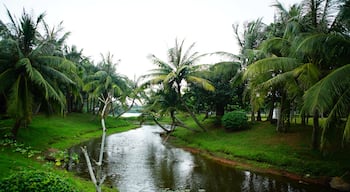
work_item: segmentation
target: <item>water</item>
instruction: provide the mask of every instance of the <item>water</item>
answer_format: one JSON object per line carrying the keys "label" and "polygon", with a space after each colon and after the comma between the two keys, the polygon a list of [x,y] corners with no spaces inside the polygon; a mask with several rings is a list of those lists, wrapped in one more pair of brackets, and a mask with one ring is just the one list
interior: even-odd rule
{"label": "water", "polygon": [[[159,134],[162,130],[155,126],[142,126],[141,128],[122,133],[111,135],[106,138],[106,146],[104,171],[108,175],[106,183],[117,188],[122,192],[142,192],[186,190],[191,191],[222,192],[240,192],[238,191],[253,192],[272,191],[283,192],[331,191],[323,186],[300,184],[296,181],[291,180],[281,177],[254,173],[249,171],[239,170],[215,162],[199,155],[195,155],[181,149],[173,147],[167,144],[163,144]],[[81,153],[80,146],[74,146],[70,152],[75,152],[80,154],[81,162],[77,165],[71,165],[69,169],[75,171],[80,175],[89,179],[84,157]],[[97,159],[99,150],[100,138],[83,144],[87,146],[91,156]]]}
{"label": "water", "polygon": [[126,113],[125,113],[121,116],[124,117],[137,117],[141,115],[141,113],[136,112],[134,113],[128,112]]}

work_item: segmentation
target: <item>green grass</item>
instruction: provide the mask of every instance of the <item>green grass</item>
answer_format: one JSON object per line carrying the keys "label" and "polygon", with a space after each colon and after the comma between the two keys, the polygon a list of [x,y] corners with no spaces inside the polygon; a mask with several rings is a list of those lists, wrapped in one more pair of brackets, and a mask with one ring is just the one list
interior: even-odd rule
{"label": "green grass", "polygon": [[[268,122],[259,122],[254,124],[251,129],[235,132],[228,132],[220,128],[216,128],[212,121],[205,121],[204,124],[211,130],[207,132],[194,133],[182,128],[178,128],[173,134],[176,139],[171,141],[176,145],[197,148],[211,153],[217,156],[237,161],[241,161],[248,162],[259,167],[268,167],[286,170],[300,174],[310,174],[314,176],[340,176],[350,169],[350,153],[349,149],[344,149],[333,153],[327,156],[323,156],[320,152],[310,150],[311,138],[311,134],[312,126],[292,125],[289,133],[277,133],[275,130],[275,125],[272,125]],[[185,121],[192,121],[186,118]]]}
{"label": "green grass", "polygon": [[[51,163],[36,159],[44,155],[42,154],[50,148],[55,148],[60,150],[64,150],[74,145],[92,138],[101,136],[102,130],[99,117],[94,116],[87,114],[80,114],[70,114],[65,117],[57,116],[48,117],[43,115],[34,116],[32,123],[26,128],[21,128],[18,136],[17,143],[23,144],[22,148],[26,148],[30,146],[30,150],[41,151],[41,153],[29,158],[26,152],[15,152],[16,147],[10,147],[6,145],[6,141],[2,139],[2,145],[0,145],[0,179],[10,175],[12,173],[26,169],[34,169],[46,171],[52,171],[66,178],[82,191],[95,191],[93,184],[89,181],[77,177],[72,173],[57,168]],[[136,127],[136,126],[128,121],[121,119],[116,120],[111,117],[106,119],[107,134],[115,133],[129,130]],[[0,121],[0,134],[3,136],[10,131],[13,122],[9,119]],[[106,187],[104,191],[117,191]]]}

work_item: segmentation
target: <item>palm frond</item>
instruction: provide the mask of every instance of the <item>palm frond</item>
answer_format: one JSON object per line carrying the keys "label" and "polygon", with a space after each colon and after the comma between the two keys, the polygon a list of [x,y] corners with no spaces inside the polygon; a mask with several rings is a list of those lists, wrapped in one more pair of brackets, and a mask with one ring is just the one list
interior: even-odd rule
{"label": "palm frond", "polygon": [[199,85],[205,89],[205,90],[210,91],[215,91],[215,88],[210,81],[207,80],[199,77],[193,76],[188,76],[187,78],[187,82],[192,83],[198,84]]}
{"label": "palm frond", "polygon": [[10,80],[13,80],[14,75],[15,77],[16,71],[12,68],[10,68],[6,70],[0,74],[0,80],[1,84],[0,89],[0,93],[6,92],[11,86],[13,82]]}
{"label": "palm frond", "polygon": [[241,57],[232,53],[220,51],[218,52],[216,52],[208,54],[209,55],[216,55],[221,56],[228,59],[229,60],[235,61],[239,61],[241,58]]}
{"label": "palm frond", "polygon": [[298,60],[294,58],[284,57],[271,57],[259,60],[252,64],[248,66],[246,72],[245,70],[244,77],[245,79],[249,78],[253,78],[260,75],[260,74],[272,72],[280,73],[292,70],[297,67],[301,64]]}
{"label": "palm frond", "polygon": [[[344,92],[350,87],[350,64],[344,66],[337,69],[325,77],[305,92],[304,97],[304,108],[308,111],[313,112],[318,109],[321,113],[325,111],[330,110],[334,107],[334,101],[339,99]],[[344,101],[350,102],[349,95],[345,95]],[[350,106],[350,103],[345,103],[344,102],[345,106]]]}

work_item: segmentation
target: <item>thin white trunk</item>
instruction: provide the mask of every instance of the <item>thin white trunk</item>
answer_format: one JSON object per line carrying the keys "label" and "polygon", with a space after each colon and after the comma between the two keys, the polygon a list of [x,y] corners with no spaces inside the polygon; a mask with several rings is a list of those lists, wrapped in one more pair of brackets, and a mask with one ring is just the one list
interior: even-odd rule
{"label": "thin white trunk", "polygon": [[96,171],[96,175],[95,174],[91,163],[90,158],[87,151],[86,146],[80,148],[83,151],[87,164],[90,176],[92,181],[95,186],[97,192],[101,192],[102,191],[101,187],[106,177],[105,175],[102,175],[102,170],[103,158],[105,142],[106,135],[105,116],[106,111],[109,104],[112,101],[110,96],[104,99],[104,100],[100,98],[100,99],[104,104],[103,111],[102,109],[101,115],[102,135],[101,147],[100,148],[99,160],[100,161],[96,162],[97,167]]}
{"label": "thin white trunk", "polygon": [[97,164],[100,166],[101,165],[102,165],[103,158],[104,146],[105,142],[106,132],[105,122],[103,118],[102,117],[101,122],[103,131],[102,136],[101,146],[100,149],[99,160]]}
{"label": "thin white trunk", "polygon": [[81,149],[85,157],[88,168],[88,169],[91,179],[95,186],[97,185],[96,177],[95,176],[92,166],[87,150],[85,145],[84,147],[81,147]]}

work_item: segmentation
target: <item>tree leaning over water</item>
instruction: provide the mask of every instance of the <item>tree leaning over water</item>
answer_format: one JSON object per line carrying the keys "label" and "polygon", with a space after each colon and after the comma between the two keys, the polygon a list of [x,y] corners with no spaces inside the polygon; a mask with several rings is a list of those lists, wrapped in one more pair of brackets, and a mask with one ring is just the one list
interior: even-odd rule
{"label": "tree leaning over water", "polygon": [[30,123],[34,109],[39,108],[50,113],[60,111],[62,112],[65,107],[65,97],[59,85],[66,85],[73,86],[74,82],[66,74],[75,72],[75,65],[71,62],[59,56],[55,56],[55,52],[48,51],[46,39],[38,39],[44,36],[39,33],[40,26],[44,25],[44,13],[35,18],[24,11],[20,19],[16,21],[14,16],[8,11],[8,16],[11,22],[6,25],[2,20],[0,23],[0,35],[1,33],[0,50],[0,81],[2,84],[0,88],[0,92],[5,96],[7,112],[15,121],[12,131],[15,138],[18,131],[21,126]]}
{"label": "tree leaning over water", "polygon": [[164,61],[153,55],[150,56],[150,60],[159,67],[158,68],[151,70],[149,74],[143,76],[143,78],[147,78],[147,84],[154,85],[160,85],[166,91],[170,90],[174,90],[177,94],[177,98],[181,106],[185,108],[186,110],[191,116],[199,127],[204,131],[206,130],[196,117],[193,111],[186,103],[183,97],[183,92],[182,88],[184,88],[186,84],[192,83],[197,84],[207,90],[215,90],[214,86],[206,79],[203,78],[199,75],[201,67],[200,65],[196,65],[200,58],[204,57],[197,52],[192,53],[192,49],[195,44],[191,44],[187,50],[184,50],[184,40],[180,42],[176,39],[174,47],[168,50],[168,61]]}

